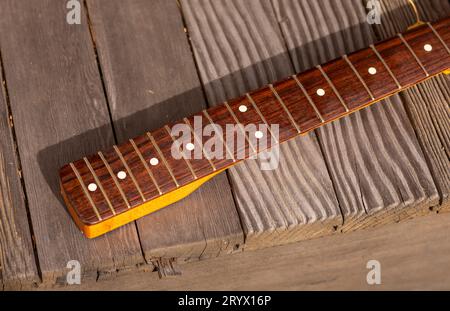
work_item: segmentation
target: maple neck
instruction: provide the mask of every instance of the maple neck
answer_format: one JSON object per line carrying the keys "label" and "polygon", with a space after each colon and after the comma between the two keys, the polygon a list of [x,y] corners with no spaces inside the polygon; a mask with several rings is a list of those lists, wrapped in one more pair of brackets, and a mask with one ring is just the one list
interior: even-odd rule
{"label": "maple neck", "polygon": [[[191,133],[182,140],[183,149],[178,158],[173,151],[174,141],[181,141],[174,131],[174,124],[152,131],[114,147],[66,165],[59,171],[63,194],[80,221],[86,224],[96,224],[132,209],[196,181],[221,171],[251,156],[297,136],[306,133],[334,120],[360,109],[433,76],[450,69],[450,17],[435,23],[418,27],[394,38],[372,46],[261,89],[199,113],[178,123],[187,126]],[[226,134],[226,125],[238,125],[232,133],[243,132],[244,140],[230,142]],[[216,130],[215,152],[220,148],[223,156],[211,155],[211,136],[205,135],[208,127]],[[253,125],[267,125],[267,132],[259,131],[252,134],[246,133],[243,127]],[[258,142],[263,138],[268,138],[265,145]]]}

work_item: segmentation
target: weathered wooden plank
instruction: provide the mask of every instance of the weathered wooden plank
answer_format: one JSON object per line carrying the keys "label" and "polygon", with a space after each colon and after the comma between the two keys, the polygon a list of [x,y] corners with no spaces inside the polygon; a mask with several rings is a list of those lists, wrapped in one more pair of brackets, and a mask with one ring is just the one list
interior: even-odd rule
{"label": "weathered wooden plank", "polygon": [[2,84],[0,87],[0,265],[1,277],[3,284],[6,288],[19,288],[39,281],[33,248],[30,228],[28,222],[25,200],[20,179],[20,174],[14,142],[13,135],[13,123],[10,117],[7,102],[5,83],[2,74],[1,56],[0,58],[0,80]]}
{"label": "weathered wooden plank", "polygon": [[85,275],[97,276],[97,269],[116,269],[143,261],[135,226],[132,224],[96,240],[88,240],[77,230],[63,204],[59,191],[57,172],[61,165],[114,143],[103,91],[87,22],[84,14],[80,25],[69,25],[66,21],[67,9],[59,0],[20,1],[3,1],[0,10],[0,39],[12,113],[14,120],[30,213],[43,280],[54,282],[59,276],[64,283],[66,267],[69,260],[78,260]]}
{"label": "weathered wooden plank", "polygon": [[[281,246],[274,247],[217,258],[201,262],[190,263],[183,267],[185,272],[182,276],[171,278],[159,283],[157,273],[136,273],[119,276],[117,279],[94,283],[86,283],[74,289],[85,290],[225,290],[368,290],[450,290],[450,275],[447,271],[450,258],[450,245],[447,240],[450,233],[450,215],[442,214],[416,218],[399,224],[382,226],[377,228],[342,234]],[[369,285],[366,280],[369,270],[366,265],[371,260],[378,260],[381,265],[381,285]]]}
{"label": "weathered wooden plank", "polygon": [[[333,182],[344,218],[344,231],[403,219],[419,213],[425,212],[438,201],[437,191],[412,127],[399,97],[394,96],[387,100],[318,130],[318,135]],[[366,46],[373,42],[373,37],[366,19],[366,13],[362,2],[350,0],[299,1],[275,0],[274,7],[296,69],[302,71]]]}
{"label": "weathered wooden plank", "polygon": [[450,197],[450,163],[449,159],[450,141],[450,117],[448,104],[450,101],[450,84],[448,78],[441,76],[426,82],[403,93],[406,108],[414,126],[417,135],[426,156],[429,164],[440,195],[440,203],[444,210],[449,207]]}
{"label": "weathered wooden plank", "polygon": [[[342,219],[332,185],[315,136],[311,134],[291,141],[281,146],[279,166],[274,170],[261,170],[261,160],[249,160],[229,170],[239,213],[246,237],[246,248],[253,248],[285,243],[333,232],[334,228],[342,223]],[[288,76],[293,72],[272,8],[271,1],[209,1],[198,0],[181,2],[201,78],[205,88],[209,104],[214,105]]]}
{"label": "weathered wooden plank", "polygon": [[[450,162],[449,158],[450,148],[450,117],[449,113],[450,93],[450,81],[448,77],[440,76],[433,79],[404,92],[402,98],[411,121],[430,168],[440,196],[440,205],[450,207]],[[415,15],[406,0],[382,1],[383,12],[381,25],[375,25],[376,33],[380,39],[385,39],[405,30],[415,22]],[[417,1],[422,19],[431,22],[450,15],[450,3],[446,0],[434,0],[432,1]]]}
{"label": "weathered wooden plank", "polygon": [[[88,4],[101,64],[103,69],[113,122],[119,142],[191,115],[203,109],[205,101],[197,75],[195,66],[183,26],[181,15],[175,1],[153,1],[137,0],[131,1],[89,0]],[[156,260],[160,257],[169,258],[174,257],[185,260],[216,256],[223,252],[230,253],[243,243],[243,234],[226,174],[221,174],[186,199],[137,221],[141,243],[147,260]]]}

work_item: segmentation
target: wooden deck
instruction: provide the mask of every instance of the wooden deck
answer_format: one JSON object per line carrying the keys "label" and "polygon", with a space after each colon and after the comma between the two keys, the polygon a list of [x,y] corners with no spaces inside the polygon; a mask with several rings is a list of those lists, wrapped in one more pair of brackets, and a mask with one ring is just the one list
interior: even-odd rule
{"label": "wooden deck", "polygon": [[[345,244],[348,238],[355,242],[348,249],[358,257],[356,244],[371,247],[363,238],[375,231],[361,229],[395,223],[422,215],[450,210],[450,85],[448,77],[440,76],[369,108],[281,146],[280,167],[273,171],[261,171],[258,160],[249,160],[216,177],[186,199],[95,240],[85,239],[75,226],[64,206],[59,191],[57,171],[61,165],[196,112],[204,108],[354,51],[403,31],[414,22],[414,15],[406,0],[382,0],[382,24],[373,26],[366,22],[366,0],[140,0],[83,0],[81,25],[66,24],[66,0],[0,0],[0,62],[2,86],[0,92],[0,289],[49,288],[65,283],[68,261],[77,260],[82,264],[83,282],[109,282],[125,271],[139,275],[145,271],[156,271],[162,276],[176,274],[191,267],[231,264],[239,258],[250,258],[245,265],[259,266],[256,257],[272,251],[268,248],[296,242],[282,247],[287,253],[304,251],[323,240],[326,245]],[[447,215],[440,214],[432,217],[419,217],[409,224],[389,225],[383,235],[389,242],[389,231],[398,237],[385,245],[392,254],[402,246],[401,230],[426,232],[431,239],[434,225],[439,233],[448,232]],[[449,0],[418,1],[423,19],[434,21],[450,14]],[[162,280],[153,277],[147,288],[171,288],[158,285]],[[300,273],[306,269],[294,266],[292,256],[285,265]],[[329,261],[329,269],[338,269],[339,265]],[[245,284],[227,287],[253,289]],[[249,272],[249,277],[262,270],[255,268]],[[433,248],[434,256],[441,256],[439,248]],[[265,283],[279,288],[282,282]],[[303,240],[333,235],[313,241]],[[383,253],[383,248],[375,245],[377,251]],[[322,256],[309,250],[311,256]]]}

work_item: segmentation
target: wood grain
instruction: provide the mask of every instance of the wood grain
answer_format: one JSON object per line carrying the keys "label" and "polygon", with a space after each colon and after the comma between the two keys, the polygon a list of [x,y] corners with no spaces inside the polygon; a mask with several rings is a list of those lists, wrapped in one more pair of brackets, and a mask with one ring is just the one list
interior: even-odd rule
{"label": "wood grain", "polygon": [[405,92],[403,96],[406,107],[429,164],[440,195],[440,205],[443,207],[448,207],[450,196],[450,166],[449,157],[450,143],[449,139],[450,119],[448,102],[450,102],[450,84],[448,78],[441,76],[429,81],[428,81]]}
{"label": "wood grain", "polygon": [[[95,38],[104,75],[113,123],[119,142],[191,115],[203,109],[205,102],[183,26],[181,16],[175,1],[110,1],[94,0],[88,2]],[[209,257],[231,252],[239,248],[243,241],[243,234],[226,175],[222,173],[189,197],[165,209],[137,221],[141,244],[147,260],[161,262],[160,257],[168,258],[177,257],[179,261]],[[171,139],[164,130],[153,133],[160,144],[161,150],[170,145],[158,139],[162,134],[169,143]],[[182,161],[178,161],[182,165],[187,165]],[[182,169],[175,173],[184,173]]]}
{"label": "wood grain", "polygon": [[[420,212],[426,212],[429,207],[437,204],[438,198],[437,191],[412,127],[398,96],[394,96],[382,103],[368,108],[318,130],[318,135],[333,182],[344,218],[344,231],[402,219]],[[274,1],[274,7],[296,70],[301,71],[336,57],[367,46],[373,42],[373,35],[366,21],[366,14],[363,4],[357,5],[351,0],[314,2],[316,1]]]}
{"label": "wood grain", "polygon": [[[139,136],[119,145],[65,165],[60,171],[61,187],[68,203],[82,223],[90,225],[101,223],[168,193],[217,172],[216,166],[223,163],[224,151],[219,159],[214,155],[208,153],[196,141],[192,131],[200,125],[198,137],[204,136],[205,126],[220,125],[223,130],[220,145],[229,140],[227,127],[231,125],[235,136],[239,135],[238,123],[245,128],[253,125],[255,133],[246,133],[245,150],[253,149],[252,152],[241,155],[235,152],[233,160],[221,168],[230,167],[255,153],[265,151],[307,132],[375,103],[390,95],[442,72],[450,68],[450,54],[440,40],[450,42],[450,34],[442,30],[450,26],[450,19],[444,19],[430,26],[425,26],[406,32],[402,36],[384,41],[373,46],[331,61],[321,66],[251,92],[199,113],[194,117],[186,118]],[[194,151],[173,152],[174,142],[183,145],[194,144]],[[257,127],[267,126],[265,142],[254,139]],[[98,186],[97,191],[86,191],[92,183]],[[154,166],[150,163],[153,158],[159,159],[159,165]],[[428,52],[422,47],[431,43],[432,51]],[[187,135],[179,132],[180,126],[186,127]],[[373,76],[367,70],[372,67],[377,71]],[[239,150],[239,144],[233,143],[232,150]],[[276,135],[271,129],[277,125]],[[317,90],[322,90],[322,96],[317,95]],[[198,124],[198,115],[203,122]],[[115,176],[124,174],[122,179]],[[434,31],[443,35],[436,36]],[[244,106],[246,111],[240,111]]]}
{"label": "wood grain", "polygon": [[[450,162],[449,158],[450,148],[450,120],[449,116],[450,90],[450,81],[448,77],[441,76],[414,87],[403,93],[402,99],[431,171],[439,193],[441,206],[450,206]],[[375,27],[376,33],[381,40],[404,30],[415,21],[415,17],[406,1],[395,0],[397,1],[382,1],[384,23]],[[435,0],[433,1],[418,1],[420,12],[422,19],[430,22],[438,20],[450,15],[450,3],[445,0]]]}
{"label": "wood grain", "polygon": [[6,288],[13,288],[17,289],[34,282],[38,282],[39,278],[33,248],[30,228],[27,217],[27,213],[25,199],[21,184],[20,175],[13,135],[13,121],[10,117],[7,102],[5,83],[2,73],[0,60],[0,80],[2,84],[0,87],[0,265],[1,277],[3,284]]}
{"label": "wood grain", "polygon": [[[311,290],[315,291],[332,290],[450,290],[450,276],[447,272],[450,258],[450,244],[446,241],[450,231],[450,214],[419,217],[399,224],[382,226],[375,229],[364,230],[285,245],[227,256],[200,262],[190,263],[183,267],[183,276],[160,281],[156,273],[133,273],[119,276],[114,280],[84,283],[79,287],[70,287],[65,290],[196,290],[200,291],[211,290],[251,290],[255,291],[270,290]],[[378,260],[381,265],[381,285],[368,285],[366,279],[368,273],[367,264],[369,260]]]}
{"label": "wood grain", "polygon": [[[280,161],[278,169],[262,171],[260,167],[262,160],[249,160],[230,169],[230,175],[239,213],[246,237],[246,249],[291,242],[335,231],[333,227],[341,224],[342,220],[332,185],[315,136],[311,134],[282,144],[280,148]],[[210,105],[214,105],[288,76],[294,73],[284,46],[283,40],[269,1],[182,1],[182,6],[202,82]]]}
{"label": "wood grain", "polygon": [[[135,226],[131,225],[93,241],[86,240],[75,226],[63,205],[58,190],[58,179],[55,173],[61,165],[113,143],[113,137],[94,52],[85,15],[81,25],[70,25],[66,23],[67,9],[58,0],[30,1],[3,1],[1,8],[0,35],[5,73],[15,125],[26,190],[43,282],[54,282],[60,277],[59,281],[64,283],[67,261],[78,260],[85,275],[96,277],[98,269],[117,269],[143,261]],[[83,135],[87,130],[89,135]]]}

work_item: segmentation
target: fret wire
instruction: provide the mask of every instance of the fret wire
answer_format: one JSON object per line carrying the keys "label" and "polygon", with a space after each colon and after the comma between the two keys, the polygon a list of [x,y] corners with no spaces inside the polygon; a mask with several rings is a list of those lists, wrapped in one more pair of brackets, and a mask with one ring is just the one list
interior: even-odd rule
{"label": "fret wire", "polygon": [[388,65],[376,48],[374,45],[370,45],[370,47],[382,63],[386,69],[393,79],[396,84],[398,88],[398,89],[402,89],[402,87],[401,85]]}
{"label": "fret wire", "polygon": [[428,77],[429,77],[429,73],[428,72],[421,61],[420,60],[412,48],[409,44],[405,39],[402,34],[398,34],[399,37],[404,44],[408,49],[415,59],[416,61],[422,69],[426,75]]}
{"label": "fret wire", "polygon": [[146,133],[152,144],[157,151],[157,152],[162,160],[172,178],[177,188],[180,187],[180,186],[174,175],[172,170],[168,162],[164,156],[162,152],[156,142],[152,135],[148,132]]}
{"label": "fret wire", "polygon": [[107,202],[108,205],[113,215],[116,215],[116,213],[106,193],[97,176],[90,163],[86,157],[83,158],[83,159],[88,168],[92,175],[102,194]]}
{"label": "fret wire", "polygon": [[[206,118],[207,118],[210,123],[214,128],[217,131],[215,132],[219,132],[217,130],[218,127],[217,124],[215,124],[210,116],[206,110],[203,110],[203,113]],[[229,149],[228,145],[225,142],[225,141],[221,135],[220,138],[226,150],[231,157],[234,163],[236,160],[234,157],[234,156]],[[222,133],[223,135],[223,130]]]}
{"label": "fret wire", "polygon": [[321,73],[326,80],[341,103],[347,112],[349,112],[349,109],[344,100],[341,96],[334,84],[326,73],[323,69],[320,65],[316,67]]}
{"label": "fret wire", "polygon": [[190,122],[187,118],[183,118],[184,122],[189,126],[192,134],[193,134],[194,138],[197,142],[202,148],[202,152],[205,157],[208,161],[213,169],[213,171],[215,171],[217,170],[214,164],[211,160],[209,156],[210,155],[207,155],[202,142],[197,135],[194,130]]}
{"label": "fret wire", "polygon": [[70,162],[70,166],[75,174],[77,179],[90,203],[99,221],[101,221],[103,220],[97,208],[84,183],[78,171],[72,162],[71,164]]}
{"label": "fret wire", "polygon": [[[186,157],[184,153],[185,152],[180,153],[182,154],[184,160],[188,167],[191,172],[192,176],[193,174],[194,179],[198,179],[198,178],[189,161]],[[170,129],[167,125],[164,127],[167,132],[171,138],[174,143],[176,142],[175,138],[171,135]]]}
{"label": "fret wire", "polygon": [[163,193],[160,188],[155,178],[143,156],[137,146],[133,139],[130,139],[129,142],[130,142],[141,161],[144,166],[144,167],[151,179],[157,190],[159,194],[160,195],[164,194]]}
{"label": "fret wire", "polygon": [[360,74],[354,66],[349,59],[347,55],[344,55],[343,58],[351,68],[360,81],[361,82],[368,93],[372,100],[375,100],[375,98],[373,94],[368,86]]}
{"label": "fret wire", "polygon": [[131,208],[131,207],[122,188],[119,183],[115,176],[113,171],[109,164],[106,160],[102,152],[98,152],[99,157],[101,158],[108,171],[112,178],[121,195],[127,206],[127,208]]}
{"label": "fret wire", "polygon": [[142,191],[133,174],[131,170],[123,157],[122,153],[120,151],[116,145],[113,146],[113,147],[127,171],[129,176],[130,176],[143,201],[147,201],[146,200]]}
{"label": "fret wire", "polygon": [[295,121],[291,113],[283,101],[274,87],[273,84],[269,84],[269,87],[276,98],[277,100],[283,108],[288,116],[291,122],[294,126],[299,134],[301,134],[301,130]]}
{"label": "fret wire", "polygon": [[253,99],[249,93],[246,93],[246,96],[254,108],[261,119],[265,124],[267,127],[267,128],[271,135],[274,139],[277,144],[279,143],[278,139],[276,137],[273,133],[267,121],[263,115]]}
{"label": "fret wire", "polygon": [[228,110],[232,117],[236,123],[236,124],[240,129],[243,134],[254,154],[258,153],[257,152],[252,144],[245,131],[243,126],[239,121],[229,105],[228,102],[224,102],[224,104]]}
{"label": "fret wire", "polygon": [[314,110],[317,116],[323,124],[325,121],[320,112],[316,106],[314,102],[310,96],[307,92],[303,85],[299,80],[296,75],[293,75],[292,77],[296,82],[299,87],[302,91],[307,99],[309,103]]}
{"label": "fret wire", "polygon": [[432,25],[431,23],[427,23],[427,24],[431,29],[435,35],[439,40],[444,47],[450,55],[450,49],[443,39],[437,31]]}

